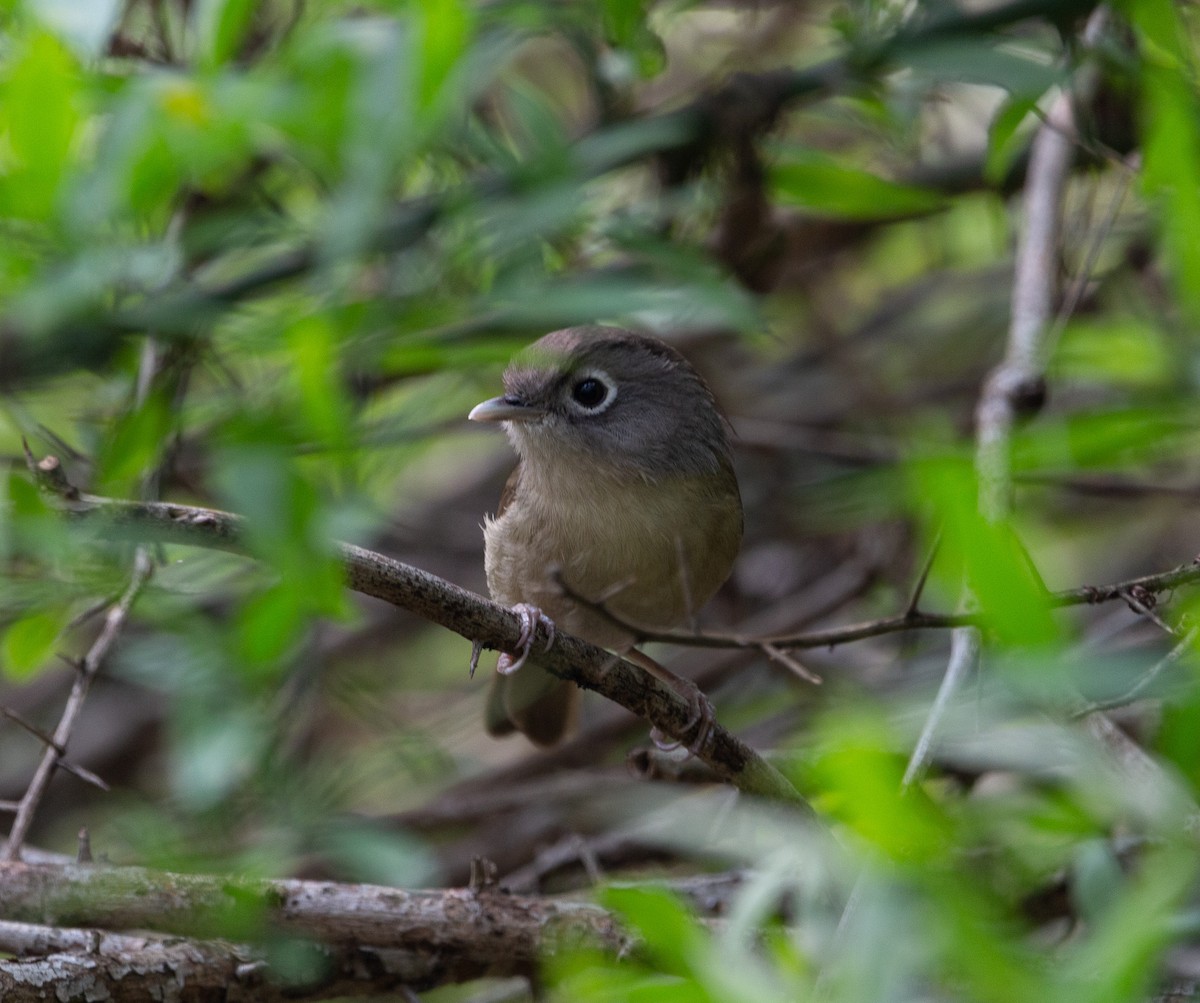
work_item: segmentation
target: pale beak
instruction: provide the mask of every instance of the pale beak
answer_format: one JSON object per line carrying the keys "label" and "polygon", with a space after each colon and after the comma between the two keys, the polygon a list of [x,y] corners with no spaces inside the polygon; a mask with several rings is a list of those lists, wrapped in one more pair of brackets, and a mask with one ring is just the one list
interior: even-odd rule
{"label": "pale beak", "polygon": [[515,396],[501,396],[484,401],[474,407],[468,414],[468,419],[475,421],[527,421],[542,417],[546,413],[544,408],[526,403]]}

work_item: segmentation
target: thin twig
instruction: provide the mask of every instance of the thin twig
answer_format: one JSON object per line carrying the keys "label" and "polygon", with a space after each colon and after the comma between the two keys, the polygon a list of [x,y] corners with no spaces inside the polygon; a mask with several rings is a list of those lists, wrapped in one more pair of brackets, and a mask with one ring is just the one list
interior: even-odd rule
{"label": "thin twig", "polygon": [[5,852],[5,860],[19,860],[22,846],[41,800],[68,745],[91,684],[125,624],[132,606],[152,572],[153,566],[145,547],[136,550],[129,583],[121,596],[105,615],[103,629],[79,664],[71,691],[57,726],[32,778],[18,805]]}
{"label": "thin twig", "polygon": [[815,685],[820,685],[823,681],[821,677],[771,643],[763,642],[758,646],[770,659],[784,666],[800,678]]}
{"label": "thin twig", "polygon": [[936,732],[954,695],[978,665],[981,651],[981,636],[979,630],[972,628],[961,628],[953,631],[951,637],[951,651],[946,670],[917,742],[909,759],[901,785],[907,788],[922,775],[931,757],[932,748]]}
{"label": "thin twig", "polygon": [[904,612],[904,616],[912,616],[918,614],[918,605],[939,550],[941,541],[941,530],[939,529],[935,535],[922,568],[914,585]]}
{"label": "thin twig", "polygon": [[[1026,402],[1044,397],[1044,375],[1056,295],[1063,198],[1076,144],[1075,104],[1079,94],[1095,86],[1096,74],[1088,67],[1054,99],[1032,143],[1024,199],[1024,225],[1018,237],[1006,355],[985,381],[976,412],[975,468],[978,479],[978,508],[985,522],[1001,524],[1011,515],[1013,490],[1010,436]],[[979,659],[982,641],[978,628],[966,625],[953,631],[950,657],[945,674],[905,773],[905,786],[921,775],[931,755],[936,731],[959,686]],[[1101,6],[1091,14],[1083,34],[1084,45],[1095,46],[1107,24],[1107,10]],[[968,610],[976,602],[968,584],[963,590],[962,607]]]}
{"label": "thin twig", "polygon": [[1164,671],[1173,665],[1188,651],[1192,648],[1200,631],[1200,627],[1194,625],[1173,648],[1157,662],[1131,687],[1121,695],[1105,700],[1093,702],[1072,713],[1071,717],[1076,720],[1097,713],[1124,707],[1138,699]]}
{"label": "thin twig", "polygon": [[1120,596],[1133,611],[1153,623],[1166,633],[1173,636],[1178,636],[1178,631],[1163,620],[1153,608],[1153,600],[1151,596],[1149,602],[1143,600],[1136,590],[1127,590]]}

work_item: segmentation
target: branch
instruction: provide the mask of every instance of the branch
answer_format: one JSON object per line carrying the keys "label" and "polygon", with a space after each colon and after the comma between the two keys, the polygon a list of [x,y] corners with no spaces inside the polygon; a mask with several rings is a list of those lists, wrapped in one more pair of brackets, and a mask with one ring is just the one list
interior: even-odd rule
{"label": "branch", "polygon": [[[411,891],[391,887],[302,880],[253,880],[152,871],[144,869],[0,863],[0,914],[20,922],[154,931],[203,938],[228,925],[230,916],[261,918],[258,934],[264,940],[281,935],[336,946],[352,944],[360,957],[378,951],[394,952],[388,966],[416,988],[493,976],[528,974],[540,959],[565,941],[590,943],[618,955],[634,944],[608,912],[590,903],[511,895],[493,888]],[[226,944],[232,958],[239,949]]]}
{"label": "branch", "polygon": [[[350,588],[405,609],[492,650],[515,650],[520,644],[521,620],[511,610],[427,572],[355,545],[337,544]],[[54,456],[36,465],[41,486],[55,494],[69,514],[104,536],[184,544],[254,556],[244,544],[244,519],[228,512],[159,502],[136,502],[108,499],[81,493],[66,485]],[[552,648],[545,650],[549,637],[541,625],[534,640],[539,665],[555,675],[601,694],[646,720],[667,735],[686,743],[695,723],[690,707],[679,695],[634,664],[566,633],[557,631]],[[695,753],[723,779],[742,791],[790,802],[810,812],[809,806],[785,777],[749,746],[716,723]]]}
{"label": "branch", "polygon": [[410,986],[449,981],[430,956],[417,957],[417,951],[396,951],[349,945],[312,945],[311,967],[300,980],[295,970],[281,972],[271,964],[269,953],[257,947],[217,940],[122,934],[91,928],[61,927],[0,920],[0,951],[18,956],[14,960],[0,961],[0,998],[7,1003],[43,1003],[47,986],[70,987],[71,999],[117,1000],[134,1003],[196,998],[263,1003],[341,998],[351,996],[396,994],[395,999],[413,999]]}
{"label": "branch", "polygon": [[[760,637],[714,632],[684,632],[655,630],[618,617],[600,603],[588,603],[591,607],[603,612],[642,641],[666,643],[703,648],[726,649],[762,649],[764,645],[782,649],[805,649],[832,648],[845,643],[911,630],[986,626],[986,616],[976,612],[936,613],[911,609],[899,614],[832,628]],[[1102,585],[1088,585],[1046,593],[1046,603],[1054,609],[1126,599],[1129,594],[1149,593],[1155,595],[1183,586],[1200,582],[1200,557],[1187,564],[1165,571]],[[587,601],[573,594],[577,601]]]}
{"label": "branch", "polygon": [[[1079,95],[1095,87],[1096,75],[1089,66],[1055,98],[1032,142],[1024,199],[1024,217],[1015,258],[1011,312],[1005,358],[987,375],[977,408],[975,466],[978,482],[978,512],[987,523],[1002,523],[1011,514],[1013,485],[1010,436],[1019,417],[1038,411],[1045,396],[1045,370],[1057,283],[1063,195],[1077,140],[1074,107]],[[971,669],[978,663],[981,641],[977,626],[957,627],[945,676],[906,769],[905,786],[920,776],[931,755],[936,734],[944,714]],[[1095,47],[1107,24],[1107,10],[1102,6],[1094,10],[1082,35],[1085,46]],[[964,584],[962,605],[968,609],[974,602],[970,586]]]}
{"label": "branch", "polygon": [[24,794],[15,807],[15,816],[4,852],[4,859],[15,860],[20,858],[21,848],[42,798],[57,767],[65,766],[64,756],[92,682],[124,626],[134,602],[153,570],[153,565],[146,550],[139,547],[135,553],[133,569],[125,591],[106,613],[101,632],[77,666],[74,682],[57,726],[47,742],[42,757]]}

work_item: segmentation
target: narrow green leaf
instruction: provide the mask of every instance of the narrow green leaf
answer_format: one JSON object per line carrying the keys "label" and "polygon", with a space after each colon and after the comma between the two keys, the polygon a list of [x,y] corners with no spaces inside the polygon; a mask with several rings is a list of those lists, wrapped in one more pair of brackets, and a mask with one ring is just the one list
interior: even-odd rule
{"label": "narrow green leaf", "polygon": [[1142,60],[1142,181],[1145,191],[1159,203],[1160,224],[1174,267],[1174,279],[1193,324],[1200,320],[1200,242],[1195,239],[1200,230],[1200,103],[1191,76],[1191,59],[1178,9],[1170,0],[1140,0],[1123,4],[1137,33]]}
{"label": "narrow green leaf", "polygon": [[193,17],[194,30],[199,42],[199,60],[207,66],[219,66],[237,57],[252,20],[259,0],[201,0],[194,10]]}
{"label": "narrow green leaf", "polygon": [[1026,145],[1027,133],[1022,126],[1031,121],[1037,106],[1036,96],[1018,94],[1010,96],[996,113],[989,129],[989,139],[984,171],[984,175],[992,184],[999,184],[1012,167],[1015,160]]}
{"label": "narrow green leaf", "polygon": [[78,67],[72,56],[56,38],[44,31],[28,36],[10,64],[0,92],[0,127],[6,139],[7,153],[0,161],[4,183],[0,187],[0,204],[6,213],[22,218],[46,218],[55,210],[61,183],[69,163],[74,139],[80,120]]}
{"label": "narrow green leaf", "polygon": [[23,681],[30,679],[46,664],[52,653],[56,642],[67,621],[64,610],[43,609],[28,614],[15,621],[5,630],[0,648],[0,669],[12,680]]}
{"label": "narrow green leaf", "polygon": [[454,70],[466,53],[471,28],[470,7],[462,0],[418,0],[417,6],[420,16],[420,74],[417,86],[418,108],[427,112],[437,103]]}
{"label": "narrow green leaf", "polygon": [[775,194],[782,202],[803,207],[817,214],[855,219],[883,219],[928,213],[943,207],[943,199],[939,194],[922,188],[895,183],[861,170],[844,166],[825,158],[811,155],[801,159],[794,159],[775,165],[770,171],[770,181]]}

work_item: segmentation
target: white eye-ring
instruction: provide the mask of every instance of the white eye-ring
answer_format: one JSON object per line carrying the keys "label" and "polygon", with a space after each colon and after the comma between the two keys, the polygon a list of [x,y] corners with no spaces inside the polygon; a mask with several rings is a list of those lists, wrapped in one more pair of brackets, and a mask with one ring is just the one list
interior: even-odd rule
{"label": "white eye-ring", "polygon": [[573,377],[569,392],[569,398],[575,409],[584,414],[595,415],[607,410],[616,398],[617,393],[615,385],[609,376],[601,370],[590,370]]}

